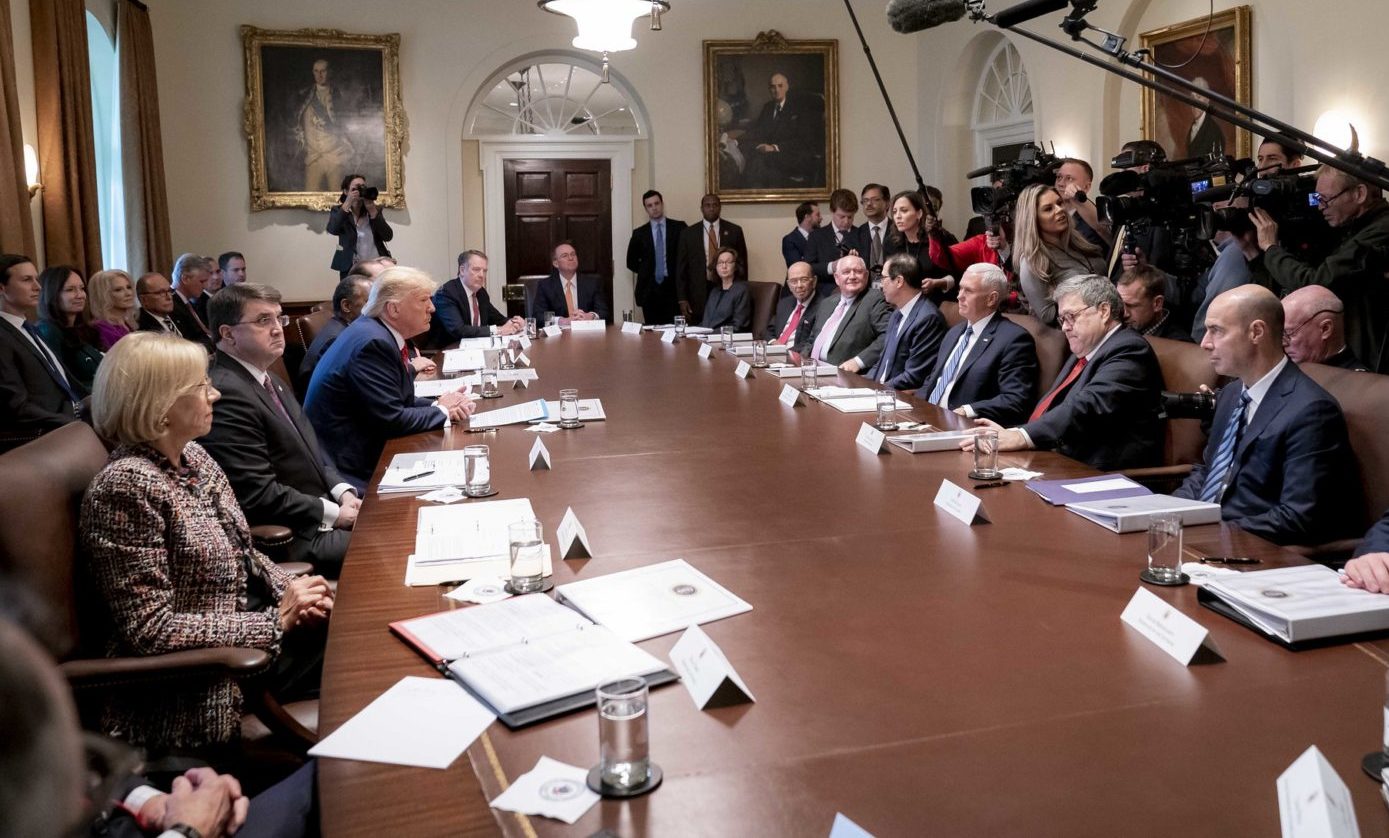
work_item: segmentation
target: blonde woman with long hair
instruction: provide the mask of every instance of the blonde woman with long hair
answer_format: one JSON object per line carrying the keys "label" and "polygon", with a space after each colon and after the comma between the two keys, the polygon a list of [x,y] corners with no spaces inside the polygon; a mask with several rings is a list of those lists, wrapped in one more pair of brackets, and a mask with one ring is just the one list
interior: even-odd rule
{"label": "blonde woman with long hair", "polygon": [[137,328],[138,311],[135,284],[129,274],[121,270],[104,270],[93,275],[87,285],[88,305],[91,317],[91,325],[97,332],[100,348],[107,352],[117,341]]}
{"label": "blonde woman with long hair", "polygon": [[1014,264],[1017,269],[1022,290],[1034,315],[1050,327],[1057,327],[1057,308],[1052,296],[1055,287],[1062,281],[1074,276],[1106,273],[1104,253],[1080,234],[1065,207],[1058,191],[1050,185],[1034,184],[1023,189],[1016,202],[1014,230]]}

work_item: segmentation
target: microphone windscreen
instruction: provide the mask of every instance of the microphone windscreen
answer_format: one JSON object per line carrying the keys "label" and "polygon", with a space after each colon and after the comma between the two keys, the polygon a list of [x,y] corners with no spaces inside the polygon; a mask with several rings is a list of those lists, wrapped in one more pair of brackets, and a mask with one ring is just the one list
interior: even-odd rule
{"label": "microphone windscreen", "polygon": [[892,29],[899,33],[908,34],[917,32],[961,19],[965,16],[967,9],[964,0],[890,0],[887,7],[887,18]]}

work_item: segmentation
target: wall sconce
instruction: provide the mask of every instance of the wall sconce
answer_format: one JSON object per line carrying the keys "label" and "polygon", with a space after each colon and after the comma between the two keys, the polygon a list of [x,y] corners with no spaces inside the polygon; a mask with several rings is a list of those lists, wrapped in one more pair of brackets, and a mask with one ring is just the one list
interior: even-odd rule
{"label": "wall sconce", "polygon": [[25,170],[29,193],[31,200],[43,188],[39,179],[40,172],[36,151],[32,145],[26,143],[23,150]]}
{"label": "wall sconce", "polygon": [[1316,120],[1313,135],[1340,148],[1353,152],[1361,150],[1362,141],[1354,125],[1355,117],[1348,112],[1337,110],[1330,110],[1325,112]]}

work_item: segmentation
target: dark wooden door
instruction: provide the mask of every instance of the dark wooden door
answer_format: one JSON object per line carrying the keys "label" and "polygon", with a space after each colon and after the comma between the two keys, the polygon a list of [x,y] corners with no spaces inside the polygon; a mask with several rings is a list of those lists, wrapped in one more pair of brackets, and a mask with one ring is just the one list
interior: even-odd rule
{"label": "dark wooden door", "polygon": [[610,160],[532,159],[510,159],[504,161],[504,198],[507,210],[506,231],[506,279],[509,284],[542,278],[552,272],[551,251],[561,241],[570,240],[578,253],[580,273],[596,274],[601,278],[607,299],[612,302],[613,257],[612,253]]}

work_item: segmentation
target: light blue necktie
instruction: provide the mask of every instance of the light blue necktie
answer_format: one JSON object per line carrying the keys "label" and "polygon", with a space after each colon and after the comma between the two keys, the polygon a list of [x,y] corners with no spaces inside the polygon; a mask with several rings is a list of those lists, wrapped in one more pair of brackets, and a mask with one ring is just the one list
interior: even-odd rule
{"label": "light blue necktie", "polygon": [[944,371],[931,392],[929,401],[942,407],[946,407],[943,401],[948,387],[954,380],[972,336],[972,325],[967,325],[966,329],[948,359]]}
{"label": "light blue necktie", "polygon": [[900,309],[894,311],[890,317],[887,327],[888,336],[883,353],[879,362],[882,371],[879,376],[879,381],[884,384],[888,383],[892,367],[892,362],[898,345],[899,327],[902,320],[902,313]]}
{"label": "light blue necktie", "polygon": [[655,237],[656,264],[654,278],[655,284],[661,284],[666,277],[667,265],[664,235],[664,224],[663,220],[659,222],[653,222]]}
{"label": "light blue necktie", "polygon": [[1219,503],[1226,487],[1228,477],[1232,469],[1234,456],[1243,427],[1243,422],[1247,407],[1251,401],[1248,391],[1243,390],[1239,406],[1233,411],[1229,421],[1222,434],[1220,442],[1206,475],[1206,481],[1199,500],[1209,503]]}

